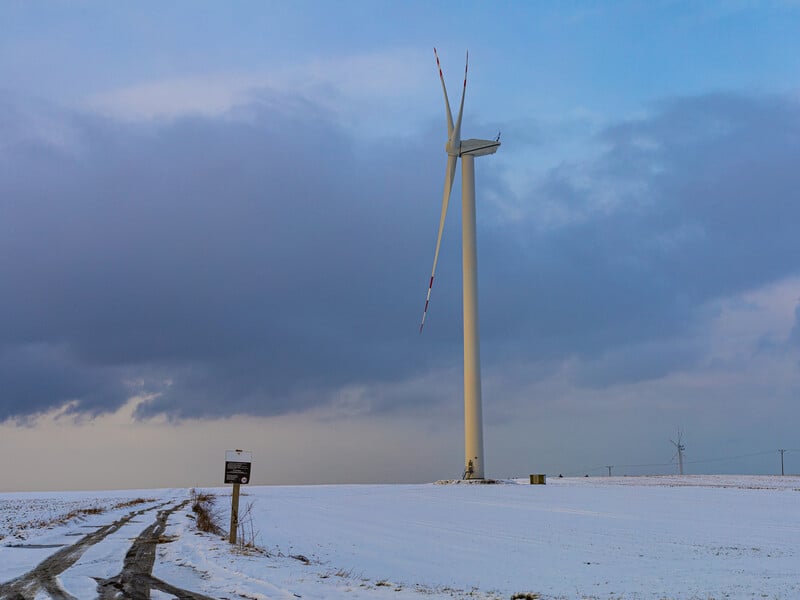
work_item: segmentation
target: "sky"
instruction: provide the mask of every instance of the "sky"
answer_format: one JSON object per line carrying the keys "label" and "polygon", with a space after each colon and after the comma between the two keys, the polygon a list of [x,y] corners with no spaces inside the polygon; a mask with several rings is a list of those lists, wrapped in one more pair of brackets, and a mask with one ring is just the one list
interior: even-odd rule
{"label": "sky", "polygon": [[687,473],[780,473],[780,447],[789,472],[800,472],[800,240],[795,227],[800,220],[800,3],[794,2],[292,2],[7,2],[0,9],[0,491],[220,485],[226,449],[252,450],[254,484],[420,482],[460,476],[464,468],[459,175],[456,180],[425,331],[418,333],[437,233],[445,168],[446,119],[432,47],[437,47],[452,100],[457,97],[467,49],[470,62],[463,137],[502,138],[498,154],[476,160],[481,349],[486,476],[505,477],[537,473],[581,475],[675,473],[675,436],[682,434]]}

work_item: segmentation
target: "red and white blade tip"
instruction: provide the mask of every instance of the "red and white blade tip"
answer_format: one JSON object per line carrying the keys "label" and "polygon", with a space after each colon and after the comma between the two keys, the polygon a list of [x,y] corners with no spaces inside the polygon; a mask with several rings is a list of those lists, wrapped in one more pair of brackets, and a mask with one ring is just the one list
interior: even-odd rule
{"label": "red and white blade tip", "polygon": [[419,333],[422,333],[425,322],[431,294],[434,278],[433,274],[430,279],[428,292],[427,293],[422,319],[420,326]]}

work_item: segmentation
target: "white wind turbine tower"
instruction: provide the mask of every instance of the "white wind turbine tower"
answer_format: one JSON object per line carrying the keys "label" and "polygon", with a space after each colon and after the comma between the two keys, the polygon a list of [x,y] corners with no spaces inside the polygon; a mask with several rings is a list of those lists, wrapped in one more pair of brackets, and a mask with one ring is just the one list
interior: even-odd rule
{"label": "white wind turbine tower", "polygon": [[462,238],[464,365],[465,451],[464,479],[484,479],[484,467],[478,314],[476,218],[475,197],[474,157],[494,154],[500,145],[499,138],[492,140],[470,139],[461,141],[461,127],[467,78],[468,54],[459,112],[454,124],[438,55],[434,49],[445,101],[448,132],[448,138],[445,148],[448,156],[441,214],[431,276],[420,328],[420,334],[424,326],[437,264],[445,220],[458,158],[462,160]]}

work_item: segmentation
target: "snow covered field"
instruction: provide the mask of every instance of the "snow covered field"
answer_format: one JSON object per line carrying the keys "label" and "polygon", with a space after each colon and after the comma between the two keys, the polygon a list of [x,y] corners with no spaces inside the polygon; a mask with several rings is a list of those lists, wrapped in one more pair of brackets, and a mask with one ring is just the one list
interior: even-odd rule
{"label": "snow covered field", "polygon": [[[98,593],[98,579],[111,590],[131,572],[125,555],[132,543],[156,549],[150,573],[136,575],[153,598],[412,598],[508,598],[528,592],[531,598],[665,599],[800,598],[800,477],[678,476],[549,479],[547,485],[383,485],[242,487],[241,512],[248,512],[244,525],[262,551],[233,550],[221,537],[196,533],[187,490],[142,490],[119,492],[0,494],[0,599],[20,593],[26,598],[65,597],[83,598],[114,597]],[[217,508],[225,524],[228,517],[230,488],[217,488]],[[61,566],[30,572],[46,559]],[[90,532],[97,532],[77,549],[70,548]],[[62,524],[62,516],[78,511],[77,516]],[[92,506],[102,511],[78,512]]]}

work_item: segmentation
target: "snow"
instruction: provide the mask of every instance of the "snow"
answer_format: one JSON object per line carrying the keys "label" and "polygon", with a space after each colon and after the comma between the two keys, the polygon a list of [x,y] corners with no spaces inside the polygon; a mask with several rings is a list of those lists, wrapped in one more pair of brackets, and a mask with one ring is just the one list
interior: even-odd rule
{"label": "snow", "polygon": [[[60,548],[47,546],[61,546],[74,543],[82,536],[130,512],[131,508],[114,508],[119,505],[137,499],[151,499],[169,496],[169,490],[132,490],[128,491],[7,493],[0,494],[0,584],[22,574]],[[99,515],[80,514],[81,509],[96,509],[104,511]],[[157,502],[150,502],[134,508],[153,506]]]}
{"label": "snow", "polygon": [[[550,599],[671,599],[750,598],[790,599],[800,597],[798,569],[800,550],[800,477],[713,476],[550,478],[545,486],[532,486],[523,481],[497,485],[361,485],[242,487],[240,509],[248,536],[258,549],[231,548],[226,539],[196,532],[190,508],[172,514],[164,537],[172,541],[158,545],[153,576],[172,585],[215,598],[507,598],[526,591]],[[7,544],[72,544],[87,527],[107,524],[139,507],[116,509],[50,528],[35,527],[37,519],[100,503],[111,508],[126,498],[145,497],[161,502],[188,498],[188,490],[140,490],[132,492],[97,492],[50,494],[0,494],[0,522],[7,537],[0,541],[0,584],[29,570],[58,548],[13,548]],[[78,562],[58,577],[63,587],[77,598],[97,597],[95,579],[119,574],[129,543],[156,518],[154,509],[124,525],[118,532],[86,550]],[[230,487],[208,490],[218,494],[217,510],[225,527],[229,518]],[[170,598],[169,594],[155,590],[152,598]]]}

